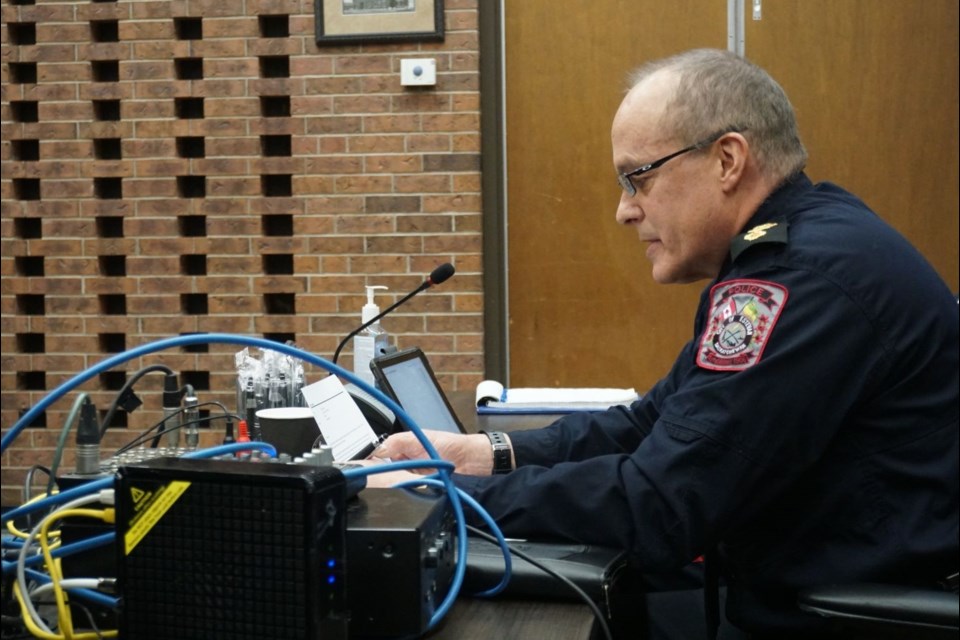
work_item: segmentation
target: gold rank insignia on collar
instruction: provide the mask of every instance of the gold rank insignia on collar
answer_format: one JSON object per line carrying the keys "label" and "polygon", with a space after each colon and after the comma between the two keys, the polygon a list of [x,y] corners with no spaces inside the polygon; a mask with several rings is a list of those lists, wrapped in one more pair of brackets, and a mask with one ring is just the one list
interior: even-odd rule
{"label": "gold rank insignia on collar", "polygon": [[771,222],[758,225],[735,237],[731,242],[730,250],[731,260],[735,261],[749,247],[761,244],[786,244],[788,239],[788,224],[784,222]]}

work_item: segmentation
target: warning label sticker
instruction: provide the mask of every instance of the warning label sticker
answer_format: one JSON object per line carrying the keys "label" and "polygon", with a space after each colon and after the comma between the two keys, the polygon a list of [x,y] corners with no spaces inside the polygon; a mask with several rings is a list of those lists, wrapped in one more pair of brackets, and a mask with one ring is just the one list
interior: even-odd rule
{"label": "warning label sticker", "polygon": [[125,555],[129,555],[157,523],[176,502],[190,486],[190,482],[180,481],[173,481],[168,484],[159,488],[154,491],[131,487],[130,491],[135,513],[129,524],[125,537]]}

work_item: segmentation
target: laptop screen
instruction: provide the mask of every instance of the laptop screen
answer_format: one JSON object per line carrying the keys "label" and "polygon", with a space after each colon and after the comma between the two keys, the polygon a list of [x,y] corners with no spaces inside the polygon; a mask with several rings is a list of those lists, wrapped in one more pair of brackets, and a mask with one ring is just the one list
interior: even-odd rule
{"label": "laptop screen", "polygon": [[440,430],[456,433],[466,433],[440,386],[432,369],[424,354],[418,347],[414,348],[378,357],[372,360],[370,365],[381,389],[404,409],[422,429]]}

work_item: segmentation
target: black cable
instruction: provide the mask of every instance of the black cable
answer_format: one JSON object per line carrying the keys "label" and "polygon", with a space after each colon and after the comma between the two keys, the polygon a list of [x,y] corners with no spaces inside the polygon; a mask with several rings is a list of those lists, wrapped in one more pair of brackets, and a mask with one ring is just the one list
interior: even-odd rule
{"label": "black cable", "polygon": [[99,640],[103,640],[104,638],[103,632],[99,629],[92,611],[89,607],[84,604],[77,602],[76,599],[71,599],[70,605],[79,609],[85,614],[90,626],[89,628],[96,634]]}
{"label": "black cable", "polygon": [[[174,408],[176,414],[181,406],[181,402],[185,396],[195,397],[195,393],[192,385],[186,384],[182,388],[178,386],[177,376],[173,375],[166,375],[164,379],[164,385],[162,395],[162,406],[166,417],[170,417],[167,413],[168,409]],[[151,446],[155,448],[158,446],[160,434]],[[165,429],[165,422],[160,431],[161,434]]]}
{"label": "black cable", "polygon": [[[608,640],[613,640],[613,636],[608,624],[604,615],[592,598],[577,585],[569,579],[527,554],[514,548],[507,543],[507,547],[512,555],[522,559],[560,581],[572,590],[590,608],[601,628],[604,637]],[[496,537],[470,525],[466,525],[466,529],[472,534],[494,544],[499,548],[499,542]]]}
{"label": "black cable", "polygon": [[[152,432],[163,424],[166,419],[164,419],[150,427],[146,432],[138,436],[116,451],[115,456],[141,445],[156,437]],[[161,433],[167,433],[179,430],[196,424],[197,425],[219,418],[224,418],[228,416],[216,415],[218,416],[208,416],[204,417],[167,428]],[[156,449],[156,446],[151,447]]]}
{"label": "black cable", "polygon": [[[90,607],[83,603],[79,602],[75,598],[70,600],[69,606],[78,609],[84,613],[89,624],[89,628],[92,633],[96,634],[99,639],[103,640],[105,636],[96,623],[95,617]],[[48,600],[38,600],[37,605],[50,606],[55,605],[55,600],[51,598]],[[74,631],[76,632],[78,625],[74,625]],[[31,635],[30,637],[36,637]]]}
{"label": "black cable", "polygon": [[415,289],[404,296],[399,300],[377,315],[361,325],[348,334],[338,345],[333,355],[332,362],[336,364],[340,353],[352,337],[356,336],[360,332],[378,321],[411,298],[416,295],[432,286],[441,284],[449,279],[455,273],[455,269],[453,265],[449,263],[444,263],[435,268],[429,275],[424,282]]}
{"label": "black cable", "polygon": [[387,308],[387,309],[359,326],[348,334],[338,345],[332,357],[332,361],[335,365],[342,350],[348,343],[351,338],[357,335],[362,331],[381,319],[385,316],[414,296],[431,286],[430,280],[427,280],[418,287]]}
{"label": "black cable", "polygon": [[173,370],[164,365],[156,364],[145,367],[134,373],[117,393],[104,418],[100,427],[100,436],[102,441],[103,436],[108,428],[118,408],[121,401],[125,399],[127,394],[138,380],[147,374],[156,371],[162,371],[168,376],[176,375]]}
{"label": "black cable", "polygon": [[[223,404],[217,401],[209,401],[197,405],[194,409],[210,405],[215,405],[220,407],[223,413],[216,415],[203,417],[165,430],[163,433],[210,421],[214,419],[225,419],[229,422],[232,420],[240,420],[240,416],[228,412]],[[144,430],[130,442],[119,449],[115,455],[117,455],[149,440],[156,437],[150,433],[161,427],[168,419],[186,411],[186,407],[179,409],[177,413],[167,416],[147,429]]]}
{"label": "black cable", "polygon": [[177,430],[184,425],[167,428],[166,424],[167,420],[175,417],[179,418],[186,411],[186,407],[179,407],[173,414],[166,415],[159,421],[147,429],[146,433],[156,430],[156,434],[152,435],[153,440],[151,444],[151,448],[158,448],[161,437],[166,433]]}
{"label": "black cable", "polygon": [[[155,436],[151,433],[160,427],[168,418],[165,418],[143,431],[132,440],[118,449],[114,455],[119,455],[146,442]],[[236,420],[240,421],[240,417],[235,414],[226,413],[202,417],[167,429],[163,432],[165,433],[181,429],[196,424],[200,424],[217,419]],[[203,406],[206,404],[218,404],[220,403],[210,402],[198,406]],[[185,408],[179,411],[185,411]]]}
{"label": "black cable", "polygon": [[[179,406],[170,414],[166,414],[166,409],[169,405],[169,402],[174,401],[179,405],[181,397],[185,395],[195,397],[195,392],[193,386],[188,383],[181,388],[177,388],[176,384],[176,380],[167,376],[164,382],[165,388],[163,394],[164,399],[163,403],[165,414],[165,418],[151,428],[158,430],[151,444],[151,448],[157,448],[163,435],[171,431],[175,431],[176,428],[166,429],[166,421],[174,417],[178,417],[186,412],[187,407]],[[226,409],[221,403],[217,403],[221,408],[224,413]],[[203,404],[213,403],[216,401],[209,401]],[[199,408],[199,405],[193,408]]]}

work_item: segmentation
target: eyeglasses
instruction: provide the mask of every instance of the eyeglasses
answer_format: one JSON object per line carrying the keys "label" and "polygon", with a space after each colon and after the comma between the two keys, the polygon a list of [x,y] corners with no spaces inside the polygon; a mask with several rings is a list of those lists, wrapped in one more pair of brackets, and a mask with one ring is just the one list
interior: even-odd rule
{"label": "eyeglasses", "polygon": [[711,144],[727,133],[741,132],[742,130],[738,128],[730,128],[722,131],[692,145],[670,154],[627,173],[620,173],[617,177],[618,182],[622,189],[631,197],[636,195],[637,189],[632,180],[632,178],[640,176],[660,167],[670,160],[689,152],[701,149]]}

